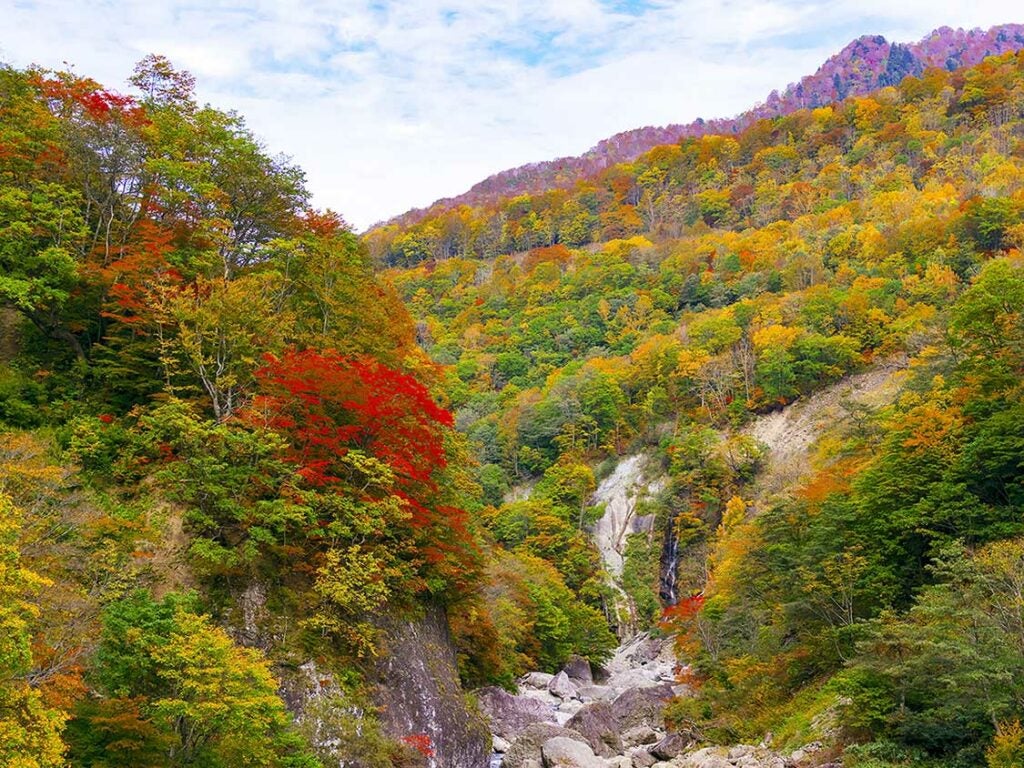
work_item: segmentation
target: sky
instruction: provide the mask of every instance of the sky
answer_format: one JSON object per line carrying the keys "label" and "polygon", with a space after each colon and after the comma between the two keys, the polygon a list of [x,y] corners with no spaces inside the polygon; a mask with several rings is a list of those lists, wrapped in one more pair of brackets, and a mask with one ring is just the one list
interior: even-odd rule
{"label": "sky", "polygon": [[677,0],[518,0],[89,0],[0,0],[0,62],[73,69],[114,89],[124,89],[134,63],[150,52],[162,54],[197,77],[199,100],[240,112],[269,149],[289,155],[305,170],[315,205],[340,212],[356,229],[461,192],[492,173],[529,162],[582,153],[603,138],[632,128],[735,115],[809,73],[854,37],[875,33],[900,42],[917,40],[936,27],[983,27],[1024,20],[1019,0]]}

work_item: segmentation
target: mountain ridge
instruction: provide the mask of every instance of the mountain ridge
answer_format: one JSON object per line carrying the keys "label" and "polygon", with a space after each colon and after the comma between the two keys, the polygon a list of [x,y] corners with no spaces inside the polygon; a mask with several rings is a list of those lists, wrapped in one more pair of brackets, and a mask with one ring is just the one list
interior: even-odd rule
{"label": "mountain ridge", "polygon": [[569,187],[578,180],[589,177],[617,163],[630,161],[656,146],[711,134],[735,134],[759,120],[781,116],[802,108],[815,108],[850,96],[865,95],[878,88],[898,84],[905,76],[918,75],[928,68],[955,69],[976,64],[986,57],[1024,49],[1024,24],[1007,23],[986,30],[939,27],[915,43],[894,43],[879,35],[864,35],[854,39],[822,64],[815,73],[787,86],[782,92],[772,91],[764,101],[731,118],[697,119],[689,123],[642,127],[621,132],[600,141],[582,154],[525,164],[493,174],[459,195],[440,199],[423,208],[415,208],[371,226],[368,231],[391,224],[411,225],[434,213],[464,205],[485,205],[507,196],[542,192],[548,189]]}

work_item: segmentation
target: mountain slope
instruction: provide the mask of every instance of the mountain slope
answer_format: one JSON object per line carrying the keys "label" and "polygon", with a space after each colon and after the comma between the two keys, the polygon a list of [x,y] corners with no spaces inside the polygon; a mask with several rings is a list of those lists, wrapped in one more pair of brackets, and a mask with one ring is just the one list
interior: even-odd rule
{"label": "mountain slope", "polygon": [[[550,562],[585,601],[607,582],[591,578],[572,533],[591,528],[631,611],[611,618],[621,634],[659,624],[675,634],[693,696],[673,702],[669,715],[686,737],[725,745],[758,742],[770,731],[775,750],[825,744],[822,756],[851,766],[982,766],[986,750],[1016,751],[1014,723],[1021,717],[1024,636],[1001,621],[1024,566],[1024,405],[1024,50],[951,72],[936,67],[874,93],[760,122],[732,136],[703,136],[660,147],[572,187],[444,213],[407,228],[367,235],[416,322],[418,339],[434,361],[446,365],[448,403],[479,464],[478,479],[489,504],[481,524],[502,548]],[[650,499],[629,498],[643,454],[666,485]],[[533,487],[529,498],[502,504],[509,488]],[[890,377],[884,365],[905,359],[906,368]],[[620,598],[600,591],[605,610]]]}
{"label": "mountain slope", "polygon": [[798,109],[818,107],[854,95],[864,95],[880,87],[897,84],[907,75],[918,75],[927,68],[936,67],[950,70],[978,64],[984,57],[1024,49],[1024,24],[1005,24],[986,30],[966,30],[941,27],[917,42],[909,44],[891,43],[881,36],[863,36],[853,41],[829,59],[814,73],[789,86],[780,94],[774,90],[764,102],[733,118],[705,120],[700,118],[688,124],[676,124],[660,127],[644,127],[620,133],[602,141],[581,155],[528,164],[494,174],[460,195],[439,200],[425,209],[414,209],[392,219],[390,223],[411,224],[433,213],[463,205],[487,204],[503,197],[555,188],[565,188],[614,164],[632,160],[655,146],[676,143],[682,138],[716,134],[736,134],[758,120],[788,114]]}

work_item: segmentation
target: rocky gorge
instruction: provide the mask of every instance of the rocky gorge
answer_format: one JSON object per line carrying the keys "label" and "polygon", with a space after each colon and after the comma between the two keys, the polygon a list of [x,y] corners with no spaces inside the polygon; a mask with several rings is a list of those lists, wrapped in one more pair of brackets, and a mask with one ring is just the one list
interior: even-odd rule
{"label": "rocky gorge", "polygon": [[[622,457],[611,473],[600,482],[590,503],[604,511],[590,530],[616,600],[620,645],[608,662],[598,666],[576,656],[555,674],[534,671],[520,678],[514,692],[493,686],[476,691],[476,698],[490,728],[492,740],[491,768],[780,768],[802,765],[829,766],[819,741],[787,753],[771,749],[771,734],[759,745],[713,746],[703,741],[699,734],[675,732],[666,727],[664,713],[669,700],[690,695],[690,688],[679,681],[685,678],[685,662],[676,657],[672,636],[636,630],[631,602],[621,584],[627,536],[638,533],[652,534],[655,518],[638,512],[638,503],[657,494],[665,485],[665,479],[650,456],[638,453]],[[786,419],[820,412],[827,398],[836,398],[829,389],[824,397],[811,398],[799,413],[791,406],[780,415]],[[663,544],[661,583],[671,585],[675,567],[671,537]],[[888,372],[864,386],[869,392],[889,381]],[[766,441],[767,456],[774,457],[777,447]]]}
{"label": "rocky gorge", "polygon": [[668,731],[664,721],[664,707],[673,697],[689,695],[688,686],[677,682],[680,671],[670,638],[641,633],[621,646],[607,664],[595,668],[583,658],[573,658],[556,674],[533,672],[522,678],[515,693],[489,687],[476,692],[481,709],[487,717],[493,736],[492,768],[787,768],[805,763],[821,746],[814,744],[786,755],[771,749],[768,745],[704,746],[695,735]]}

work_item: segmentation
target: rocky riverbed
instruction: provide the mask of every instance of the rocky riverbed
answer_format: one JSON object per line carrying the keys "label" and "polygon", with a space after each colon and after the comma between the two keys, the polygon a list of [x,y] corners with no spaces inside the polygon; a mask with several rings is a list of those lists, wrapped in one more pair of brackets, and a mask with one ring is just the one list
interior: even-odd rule
{"label": "rocky riverbed", "polygon": [[535,671],[522,678],[515,693],[492,687],[477,691],[479,703],[490,724],[493,738],[492,768],[712,768],[790,768],[812,752],[815,746],[785,756],[764,746],[743,745],[723,747],[701,745],[681,734],[667,732],[664,725],[664,709],[670,698],[688,695],[688,687],[677,683],[679,670],[670,641],[643,633],[624,644],[604,667],[595,670],[585,659],[573,659],[555,675]]}

